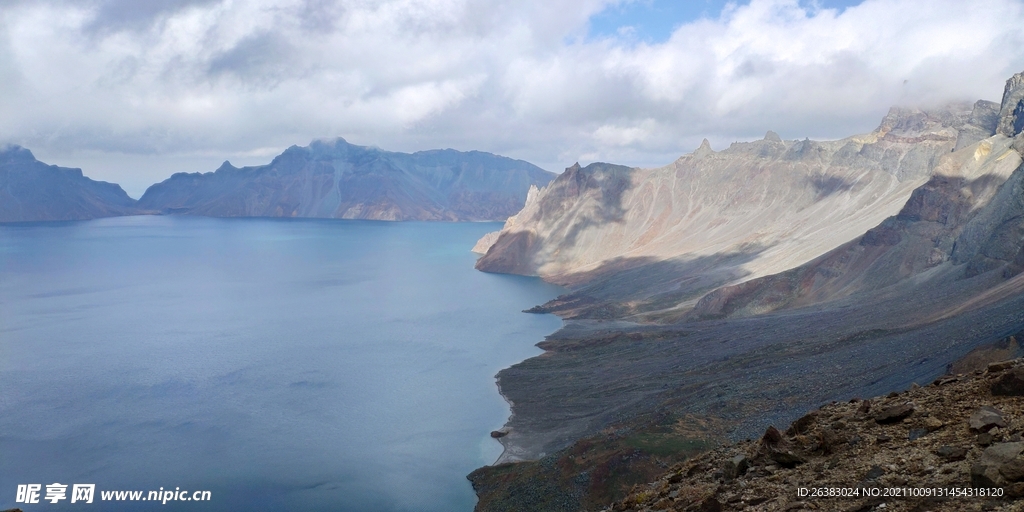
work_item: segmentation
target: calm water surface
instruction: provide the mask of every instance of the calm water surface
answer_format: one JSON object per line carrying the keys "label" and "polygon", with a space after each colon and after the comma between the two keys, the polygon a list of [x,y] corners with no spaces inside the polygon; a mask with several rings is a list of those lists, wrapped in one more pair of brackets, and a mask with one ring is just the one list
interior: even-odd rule
{"label": "calm water surface", "polygon": [[[500,225],[256,219],[216,219],[142,216],[82,222],[0,226],[0,509],[18,506],[26,510],[261,510],[470,511],[476,500],[464,475],[479,466],[493,462],[502,449],[488,434],[506,421],[508,411],[492,379],[497,370],[539,353],[533,345],[561,325],[556,317],[524,314],[519,311],[557,296],[559,289],[534,279],[477,272],[469,249],[478,237]],[[95,504],[15,504],[18,483],[96,483]],[[99,503],[100,490],[156,490],[161,487],[212,491],[211,503],[137,503],[133,506]]]}

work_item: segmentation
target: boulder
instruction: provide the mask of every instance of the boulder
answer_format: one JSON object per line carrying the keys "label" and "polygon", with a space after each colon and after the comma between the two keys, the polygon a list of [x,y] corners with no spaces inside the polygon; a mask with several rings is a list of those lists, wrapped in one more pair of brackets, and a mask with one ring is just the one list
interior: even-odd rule
{"label": "boulder", "polygon": [[929,432],[933,432],[940,429],[944,426],[943,422],[937,418],[930,417],[925,419],[923,423],[923,427]]}
{"label": "boulder", "polygon": [[762,437],[760,443],[760,450],[770,459],[782,467],[788,468],[792,468],[806,461],[804,458],[790,450],[790,445],[785,439],[780,431],[773,426],[770,426]]}
{"label": "boulder", "polygon": [[774,461],[781,467],[790,469],[807,461],[799,455],[787,450],[788,451],[783,451],[771,452],[769,456]]}
{"label": "boulder", "polygon": [[1024,396],[1024,367],[1018,367],[1004,373],[992,383],[991,388],[992,394],[998,396]]}
{"label": "boulder", "polygon": [[1006,360],[1008,361],[995,362],[988,364],[987,368],[988,372],[992,373],[999,372],[1012,368],[1016,362],[1016,360]]}
{"label": "boulder", "polygon": [[1002,487],[1011,482],[1019,481],[1024,475],[1024,469],[1020,457],[1024,449],[1024,442],[1015,442],[1011,443],[998,443],[986,448],[979,460],[972,466],[970,471],[971,483],[973,487]]}
{"label": "boulder", "polygon": [[908,433],[908,440],[913,441],[925,436],[930,432],[926,429],[922,428],[916,428],[914,429],[910,429]]}
{"label": "boulder", "polygon": [[867,472],[864,477],[864,481],[874,480],[884,475],[886,471],[878,465],[872,465]]}
{"label": "boulder", "polygon": [[980,432],[987,432],[993,428],[998,427],[1004,429],[1007,425],[1002,412],[991,406],[983,406],[970,415],[969,425],[972,430]]}
{"label": "boulder", "polygon": [[728,481],[733,480],[745,474],[750,466],[750,461],[744,454],[739,454],[725,461],[722,469],[724,478]]}
{"label": "boulder", "polygon": [[818,414],[817,412],[812,412],[805,415],[792,423],[790,427],[787,429],[786,434],[792,436],[805,433],[816,422]]}
{"label": "boulder", "polygon": [[947,445],[943,445],[934,451],[935,454],[947,462],[953,462],[963,460],[966,458],[967,453],[967,449],[962,447],[955,447]]}
{"label": "boulder", "polygon": [[905,403],[905,404],[884,408],[875,415],[875,421],[880,424],[887,424],[896,423],[910,416],[914,411],[916,407],[912,402]]}

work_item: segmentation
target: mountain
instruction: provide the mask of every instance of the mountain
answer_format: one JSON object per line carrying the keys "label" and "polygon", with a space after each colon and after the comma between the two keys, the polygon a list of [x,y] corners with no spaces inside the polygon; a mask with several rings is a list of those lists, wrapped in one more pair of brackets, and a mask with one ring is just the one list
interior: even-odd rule
{"label": "mountain", "polygon": [[[635,313],[678,315],[710,289],[776,273],[803,263],[854,238],[900,210],[914,189],[924,184],[955,146],[978,136],[972,120],[984,119],[988,136],[994,131],[993,118],[978,114],[993,110],[988,101],[974,105],[956,105],[942,110],[892,109],[874,132],[835,141],[784,141],[770,131],[763,140],[735,144],[717,153],[705,142],[695,151],[662,168],[641,169],[598,163],[583,167],[575,164],[543,190],[517,214],[517,224],[504,229],[476,267],[483,271],[537,275],[568,286],[591,285],[546,310],[567,312],[570,317],[623,316],[622,312],[610,313],[603,297],[613,295]],[[611,283],[602,280],[615,275]]]}
{"label": "mountain", "polygon": [[138,213],[135,200],[131,199],[118,185],[92,180],[84,176],[81,170],[48,165],[37,160],[29,150],[16,145],[0,146],[0,222],[81,220]]}
{"label": "mountain", "polygon": [[[1008,81],[998,119],[989,115],[991,126],[998,124],[998,133],[977,143],[964,147],[947,158],[928,182],[915,190],[901,211],[852,241],[805,264],[784,272],[717,289],[700,299],[693,311],[698,316],[746,315],[827,302],[862,292],[885,288],[920,275],[919,279],[929,279],[954,267],[964,279],[999,268],[1007,279],[1024,270],[1024,182],[1024,175],[1019,170],[1024,152],[1024,139],[1018,137],[1024,127],[1024,75],[1017,74]],[[923,276],[933,269],[932,276]]]}
{"label": "mountain", "polygon": [[[567,319],[565,326],[539,345],[546,353],[498,372],[499,387],[512,407],[501,464],[477,470],[469,476],[480,497],[479,510],[593,510],[609,504],[655,472],[723,442],[760,437],[766,425],[783,425],[824,404],[903,390],[932,381],[953,369],[1019,355],[1024,323],[1024,73],[1009,79],[1001,105],[985,102],[933,111],[894,109],[872,134],[826,143],[766,140],[736,145],[715,154],[706,146],[661,170],[628,169],[604,164],[572,169],[541,190],[500,234],[477,264],[484,270],[530,273],[571,285],[570,292],[534,311],[551,311]],[[781,158],[766,149],[775,144],[784,155],[809,146],[819,158]],[[701,506],[699,502],[673,503],[670,510]],[[925,481],[917,474],[906,485]]]}
{"label": "mountain", "polygon": [[465,221],[504,220],[522,208],[530,186],[545,186],[555,175],[526,162],[475,151],[436,150],[405,154],[349,144],[343,138],[330,141],[314,141],[307,147],[291,146],[267,165],[237,168],[226,162],[213,173],[179,173],[149,188],[139,201],[140,207],[165,213],[228,217],[250,216],[340,218],[345,219]]}
{"label": "mountain", "polygon": [[[722,316],[760,313],[824,302],[866,291],[880,289],[940,267],[943,263],[964,264],[964,277],[970,277],[1009,263],[1007,277],[1019,273],[1024,262],[1024,252],[1016,263],[1019,234],[1002,232],[1015,229],[1014,219],[1024,214],[1024,206],[1018,198],[1024,176],[1013,172],[1021,165],[1021,143],[1001,135],[997,135],[953,154],[928,182],[915,190],[901,211],[859,237],[805,264],[784,272],[717,289],[700,299],[693,311],[698,316]],[[1000,242],[1010,243],[1010,248],[994,246]]]}

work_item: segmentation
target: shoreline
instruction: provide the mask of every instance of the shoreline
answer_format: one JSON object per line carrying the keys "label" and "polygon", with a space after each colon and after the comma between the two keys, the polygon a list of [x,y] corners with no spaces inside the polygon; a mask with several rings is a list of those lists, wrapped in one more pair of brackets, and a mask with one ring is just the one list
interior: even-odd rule
{"label": "shoreline", "polygon": [[[543,315],[550,315],[560,320],[562,324],[532,345],[539,349],[540,353],[527,357],[498,370],[494,376],[494,383],[499,395],[506,403],[509,409],[509,414],[504,424],[494,431],[506,433],[502,437],[492,438],[502,446],[502,452],[494,461],[475,470],[516,462],[525,462],[542,458],[547,453],[539,452],[534,458],[527,455],[531,452],[530,443],[519,441],[520,431],[512,426],[518,417],[515,408],[515,403],[505,392],[502,385],[502,374],[520,365],[539,357],[549,355],[550,351],[541,347],[544,342],[549,341],[551,337],[564,330],[569,323],[566,319],[555,313],[543,313]],[[522,276],[535,278],[545,283],[551,284],[542,277],[538,276]],[[499,231],[486,233],[483,237],[499,233]],[[524,309],[521,313],[527,313]]]}
{"label": "shoreline", "polygon": [[487,466],[497,466],[503,464],[532,460],[521,456],[526,450],[522,447],[517,447],[515,444],[508,442],[514,431],[512,427],[512,423],[516,416],[513,401],[506,396],[502,391],[499,372],[495,377],[495,383],[499,393],[503,400],[508,404],[510,413],[508,418],[505,423],[498,431],[503,431],[507,434],[499,438],[495,439],[503,448],[502,452],[496,460]]}
{"label": "shoreline", "polygon": [[499,394],[508,405],[510,414],[504,425],[497,431],[505,431],[507,435],[494,439],[503,447],[502,452],[495,461],[488,465],[493,466],[505,463],[516,462],[516,460],[510,460],[506,459],[506,454],[509,454],[509,447],[505,441],[511,432],[511,423],[515,415],[513,410],[514,404],[502,391],[499,377],[497,373],[495,376],[495,384]]}
{"label": "shoreline", "polygon": [[[482,467],[491,467],[509,463],[531,461],[542,457],[546,454],[542,452],[535,458],[531,458],[528,454],[530,451],[529,444],[517,439],[521,435],[518,429],[513,428],[513,424],[517,418],[514,401],[508,397],[502,386],[502,373],[529,360],[549,354],[548,350],[542,349],[541,353],[524,359],[500,370],[494,376],[494,382],[500,397],[509,405],[509,415],[505,423],[497,431],[506,433],[502,437],[493,439],[503,446],[502,452],[494,462]],[[544,337],[545,339],[565,328],[566,323],[563,318],[562,326]],[[537,346],[544,341],[533,344]]]}

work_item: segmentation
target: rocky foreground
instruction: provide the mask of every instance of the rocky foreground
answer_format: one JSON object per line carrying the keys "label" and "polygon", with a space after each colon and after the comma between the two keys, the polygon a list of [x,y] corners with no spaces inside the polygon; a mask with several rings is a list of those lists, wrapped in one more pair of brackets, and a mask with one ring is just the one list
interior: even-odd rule
{"label": "rocky foreground", "polygon": [[605,511],[788,511],[811,510],[848,511],[925,511],[1024,510],[1024,358],[990,364],[986,370],[940,378],[929,385],[872,399],[830,403],[792,423],[784,433],[771,426],[759,440],[749,440],[720,448],[677,465],[653,483],[635,486],[628,496]]}

